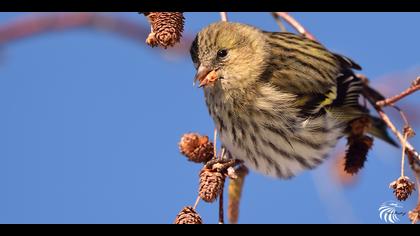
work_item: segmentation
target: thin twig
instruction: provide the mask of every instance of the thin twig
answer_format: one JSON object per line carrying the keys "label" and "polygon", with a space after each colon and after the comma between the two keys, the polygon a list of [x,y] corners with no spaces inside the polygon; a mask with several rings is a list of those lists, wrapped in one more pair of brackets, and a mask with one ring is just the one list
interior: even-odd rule
{"label": "thin twig", "polygon": [[[408,155],[409,162],[414,173],[415,174],[417,191],[418,195],[417,200],[417,206],[412,210],[414,214],[417,212],[417,215],[420,210],[420,165],[417,164],[417,165],[413,162],[413,158],[410,157],[410,155]],[[418,217],[419,217],[418,215],[413,219],[409,217],[413,224],[415,223],[419,220]]]}
{"label": "thin twig", "polygon": [[223,187],[220,191],[219,202],[219,224],[224,224],[224,210],[223,195],[224,189]]}
{"label": "thin twig", "polygon": [[309,39],[316,41],[316,39],[314,35],[313,35],[306,29],[293,17],[286,12],[273,12],[287,22],[298,32]]}
{"label": "thin twig", "polygon": [[279,27],[281,32],[287,32],[287,30],[280,18],[279,15],[278,15],[274,12],[271,13],[271,14]]}
{"label": "thin twig", "polygon": [[227,12],[220,12],[221,21],[223,21],[227,22],[228,21]]}
{"label": "thin twig", "polygon": [[[370,93],[375,93],[368,85],[369,81],[367,77],[358,73],[357,77],[361,79],[364,83],[365,89],[364,87],[363,95],[370,101],[382,120],[388,127],[397,138],[402,145],[404,144],[404,138],[402,134],[398,130],[389,117],[382,109],[382,107],[377,105],[378,96],[382,97],[382,95],[374,94]],[[420,166],[420,155],[408,141],[406,141],[405,144],[406,153],[408,154],[409,158],[412,158],[413,165]],[[414,87],[420,84],[420,76],[413,82],[412,87]],[[408,123],[406,120],[403,122]]]}
{"label": "thin twig", "polygon": [[416,176],[415,174],[417,187],[418,197],[418,205],[420,205],[420,177],[418,173]]}
{"label": "thin twig", "polygon": [[243,161],[236,159],[212,159],[206,163],[205,166],[210,169],[217,169],[222,172],[226,170],[230,167],[234,167],[239,165],[243,163]]}
{"label": "thin twig", "polygon": [[399,94],[381,101],[378,101],[376,104],[377,106],[382,107],[392,105],[396,102],[417,91],[420,90],[420,82],[417,82],[419,81],[420,81],[420,77],[418,77],[415,81],[418,81],[415,83],[413,83],[412,86],[411,86]]}
{"label": "thin twig", "polygon": [[406,176],[404,174],[404,169],[405,153],[406,145],[408,133],[407,132],[405,133],[404,134],[403,140],[402,147],[403,145],[402,150],[401,166],[401,177],[402,177]]}
{"label": "thin twig", "polygon": [[214,131],[214,135],[213,139],[214,139],[213,147],[214,155],[213,159],[217,159],[217,130],[215,127]]}
{"label": "thin twig", "polygon": [[221,149],[220,159],[225,159],[225,156],[226,150],[223,146]]}
{"label": "thin twig", "polygon": [[[399,140],[402,145],[403,143],[403,136],[398,130],[392,122],[388,116],[381,108],[377,107],[376,108],[376,109],[380,117],[390,129]],[[412,156],[414,160],[413,161],[420,165],[420,155],[409,142],[406,142],[406,153]]]}
{"label": "thin twig", "polygon": [[404,123],[404,126],[410,126],[408,120],[407,116],[405,114],[402,109],[401,109],[398,107],[394,105],[389,105],[398,111]]}
{"label": "thin twig", "polygon": [[[420,161],[416,161],[418,160],[414,158],[414,156],[409,152],[408,151],[407,155],[410,166],[414,173],[418,181],[419,180],[420,182]],[[420,201],[420,197],[419,195],[419,199]],[[420,190],[419,193],[420,195]]]}
{"label": "thin twig", "polygon": [[418,195],[418,203],[420,206],[420,173],[415,173],[416,183]]}
{"label": "thin twig", "polygon": [[195,210],[197,206],[200,201],[201,197],[200,199],[200,196],[198,196],[193,207],[194,211]]}

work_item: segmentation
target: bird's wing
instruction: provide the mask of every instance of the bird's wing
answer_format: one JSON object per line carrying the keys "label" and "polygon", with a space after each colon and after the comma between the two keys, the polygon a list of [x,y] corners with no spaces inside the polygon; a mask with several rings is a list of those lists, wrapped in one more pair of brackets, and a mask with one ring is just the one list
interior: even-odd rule
{"label": "bird's wing", "polygon": [[[267,65],[267,70],[263,75],[262,80],[271,83],[282,91],[286,91],[298,95],[297,105],[300,109],[300,116],[307,119],[328,112],[343,122],[348,122],[363,115],[368,115],[369,111],[365,108],[360,106],[358,98],[366,88],[360,78],[355,75],[353,70],[361,70],[360,66],[352,60],[342,55],[330,52],[320,44],[314,41],[301,36],[289,33],[277,32],[264,32],[267,37],[268,47],[271,51],[269,62]],[[397,144],[389,135],[383,121],[371,116],[373,124],[370,133],[393,145]],[[370,93],[374,95],[375,99],[379,99],[383,97],[380,93],[368,87]]]}
{"label": "bird's wing", "polygon": [[[302,113],[301,115],[305,117],[314,115],[320,112],[324,107],[331,106],[338,98],[342,102],[354,102],[354,98],[349,100],[350,96],[344,96],[352,87],[355,83],[349,83],[353,74],[352,69],[360,69],[360,66],[348,58],[341,55],[330,52],[324,46],[317,42],[295,34],[282,32],[264,32],[267,35],[268,47],[271,51],[270,56],[270,62],[267,66],[268,71],[265,75],[270,77],[270,82],[281,90],[290,92],[298,96],[298,100],[297,105],[301,107]],[[346,83],[340,83],[347,79]]]}

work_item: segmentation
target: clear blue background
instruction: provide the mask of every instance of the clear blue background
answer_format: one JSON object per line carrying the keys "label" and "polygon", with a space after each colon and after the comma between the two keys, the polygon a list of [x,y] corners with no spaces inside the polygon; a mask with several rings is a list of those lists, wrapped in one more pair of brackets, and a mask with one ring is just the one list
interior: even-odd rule
{"label": "clear blue background", "polygon": [[[119,37],[111,33],[94,31],[89,28],[41,35],[6,45],[1,51],[3,59],[0,65],[0,223],[172,223],[175,216],[183,206],[193,204],[196,198],[199,166],[186,161],[178,150],[177,143],[184,132],[195,131],[212,136],[213,126],[204,103],[202,91],[192,86],[193,67],[189,57],[168,58],[145,45]],[[378,208],[382,202],[395,199],[387,185],[399,176],[400,151],[377,140],[375,146],[355,184],[346,188],[338,184],[331,170],[331,160],[313,171],[306,172],[289,181],[276,180],[252,172],[247,178],[240,211],[240,223],[383,223],[378,216]],[[323,43],[332,50],[351,57],[364,67],[363,73],[370,77],[373,85],[382,88],[386,95],[391,95],[407,86],[420,72],[419,13],[295,13],[296,17]],[[229,20],[248,23],[276,32],[279,28],[268,13],[229,13]],[[206,25],[219,19],[219,13],[186,13],[186,32],[193,34]],[[206,223],[217,223],[217,205],[200,202],[198,210]],[[417,93],[401,105],[413,121],[418,120],[415,110],[420,97]],[[0,23],[4,24],[32,13],[1,13]],[[145,18],[135,13],[112,13],[121,16],[147,25]],[[416,205],[416,192],[411,199],[403,203],[406,212]],[[420,148],[420,142],[417,136],[411,141]],[[401,223],[408,223],[407,217],[401,217]]]}

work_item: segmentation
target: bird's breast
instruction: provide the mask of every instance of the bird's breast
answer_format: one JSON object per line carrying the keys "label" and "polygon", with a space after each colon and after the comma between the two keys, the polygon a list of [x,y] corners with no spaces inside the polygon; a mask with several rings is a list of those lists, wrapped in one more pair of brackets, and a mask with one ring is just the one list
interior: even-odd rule
{"label": "bird's breast", "polygon": [[243,110],[235,109],[234,104],[226,104],[222,100],[217,98],[211,93],[206,93],[206,102],[211,116],[217,129],[221,142],[231,157],[243,160],[248,167],[266,175],[282,178],[288,178],[305,169],[311,169],[320,164],[325,158],[328,153],[342,135],[343,131],[342,127],[332,119],[326,115],[310,120],[305,120],[297,119],[295,114],[285,112],[281,116],[272,110],[261,110],[249,108],[249,110]]}

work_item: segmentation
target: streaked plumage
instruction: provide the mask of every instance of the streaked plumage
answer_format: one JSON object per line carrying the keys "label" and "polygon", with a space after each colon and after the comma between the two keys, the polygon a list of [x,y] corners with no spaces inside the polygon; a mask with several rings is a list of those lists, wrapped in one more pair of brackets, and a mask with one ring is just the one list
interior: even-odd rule
{"label": "streaked plumage", "polygon": [[[198,71],[198,79],[200,80],[211,71],[215,71],[217,78],[215,84],[203,87],[209,112],[214,121],[222,143],[226,149],[229,157],[243,160],[248,167],[270,176],[289,178],[302,170],[314,168],[321,163],[336,144],[338,139],[345,135],[346,127],[351,120],[366,115],[368,111],[359,105],[358,100],[362,87],[361,81],[354,75],[352,69],[361,69],[358,65],[346,57],[332,53],[316,42],[291,33],[271,32],[262,31],[254,27],[237,23],[220,22],[211,25],[199,32],[191,47],[191,57]],[[385,131],[381,129],[380,136],[386,137]]]}

